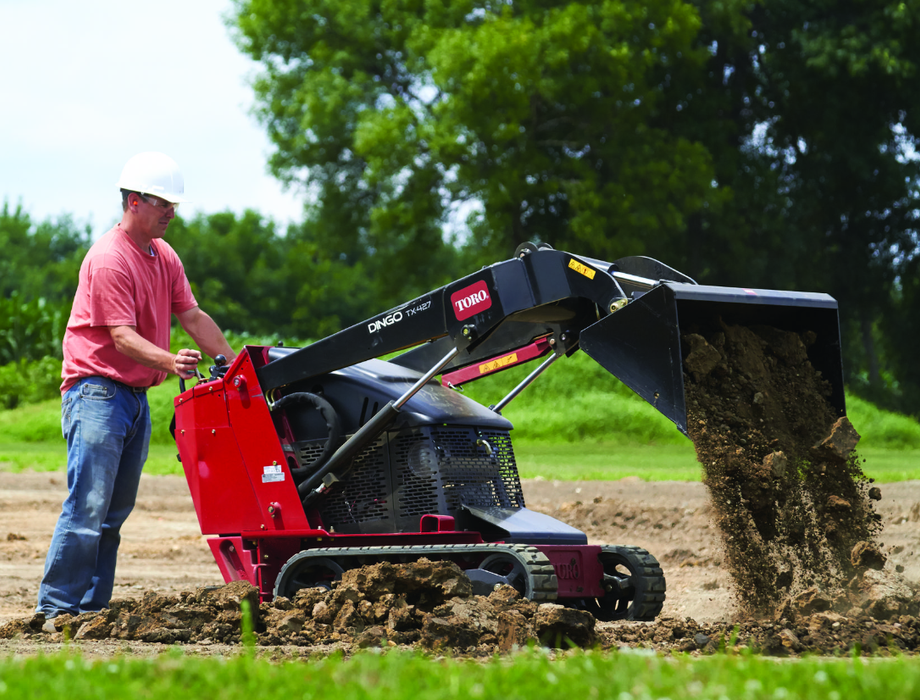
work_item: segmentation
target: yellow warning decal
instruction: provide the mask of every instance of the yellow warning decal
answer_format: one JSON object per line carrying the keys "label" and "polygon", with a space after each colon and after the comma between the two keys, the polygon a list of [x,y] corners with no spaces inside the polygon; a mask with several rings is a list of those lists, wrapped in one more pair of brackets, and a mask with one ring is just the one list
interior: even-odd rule
{"label": "yellow warning decal", "polygon": [[568,262],[568,267],[593,280],[597,271],[577,261],[573,258]]}
{"label": "yellow warning decal", "polygon": [[518,360],[516,352],[483,364],[479,365],[480,374],[484,374],[496,371],[504,367],[517,363]]}

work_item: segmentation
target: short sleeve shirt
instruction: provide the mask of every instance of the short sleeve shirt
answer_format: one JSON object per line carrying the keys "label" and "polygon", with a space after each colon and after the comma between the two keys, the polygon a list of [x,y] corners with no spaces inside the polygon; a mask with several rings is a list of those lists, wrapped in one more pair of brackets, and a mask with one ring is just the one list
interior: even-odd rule
{"label": "short sleeve shirt", "polygon": [[180,314],[197,306],[181,262],[173,249],[163,239],[155,239],[151,244],[151,252],[143,252],[119,225],[108,232],[91,247],[81,266],[78,286],[63,342],[62,394],[82,377],[103,376],[135,387],[146,387],[161,384],[167,373],[141,365],[116,349],[109,330],[111,326],[133,326],[139,335],[162,349],[169,350],[171,314]]}

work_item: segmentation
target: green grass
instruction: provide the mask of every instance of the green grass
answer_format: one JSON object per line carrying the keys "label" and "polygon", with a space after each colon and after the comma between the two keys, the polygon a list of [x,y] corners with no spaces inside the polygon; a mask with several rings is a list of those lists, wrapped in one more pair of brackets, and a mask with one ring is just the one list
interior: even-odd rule
{"label": "green grass", "polygon": [[881,483],[886,483],[915,480],[920,479],[920,449],[898,450],[868,447],[864,448],[860,447],[857,451],[862,459],[861,465],[863,473]]}
{"label": "green grass", "polygon": [[848,418],[863,438],[860,443],[861,450],[880,448],[891,450],[920,450],[920,423],[912,418],[880,409],[874,405],[853,395],[846,396]]}
{"label": "green grass", "polygon": [[[30,471],[41,472],[66,470],[66,446],[62,438],[56,441],[39,443],[29,442],[8,442],[0,440],[0,470],[15,472]],[[155,475],[183,475],[181,464],[177,461],[176,448],[163,445],[151,445],[148,459],[144,468],[145,473]]]}
{"label": "green grass", "polygon": [[[646,481],[700,481],[700,471],[690,441],[682,445],[607,445],[600,443],[554,445],[526,442],[516,444],[515,450],[521,478],[542,478],[552,480],[616,480],[635,476]],[[63,439],[42,442],[10,441],[0,434],[0,469],[7,471],[56,471],[66,469],[66,448]],[[892,450],[867,448],[859,451],[866,462],[862,465],[865,473],[880,483],[887,483],[920,479],[920,450]],[[155,475],[183,475],[182,466],[177,460],[175,445],[152,444],[144,473]]]}
{"label": "green grass", "polygon": [[178,650],[151,660],[124,658],[91,660],[72,653],[0,659],[0,695],[16,698],[81,700],[85,698],[212,698],[249,700],[266,696],[318,700],[442,700],[539,700],[563,697],[590,700],[637,700],[647,698],[746,698],[799,698],[914,697],[920,680],[920,661],[916,658],[880,659],[803,659],[787,663],[749,655],[720,654],[700,659],[660,657],[641,650],[630,652],[572,652],[553,658],[538,650],[480,662],[403,653],[376,654],[367,651],[344,661],[341,657],[272,663],[245,653],[229,658],[187,658]]}
{"label": "green grass", "polygon": [[[698,480],[700,476],[690,441],[669,421],[582,353],[557,363],[504,409],[503,414],[514,423],[515,449],[522,477],[566,480],[640,478],[647,480]],[[920,479],[920,424],[916,420],[882,410],[849,394],[847,401],[849,419],[863,436],[858,452],[865,458],[864,471],[880,482]],[[0,468],[11,470],[37,470],[62,469],[65,463],[60,424],[60,403],[55,399],[0,412]],[[173,413],[173,398],[179,393],[178,380],[174,377],[148,393],[153,423],[150,457],[145,471],[151,474],[183,474],[168,427]],[[528,366],[516,368],[465,386],[463,394],[486,405],[497,404],[533,367]]]}
{"label": "green grass", "polygon": [[521,478],[542,478],[550,480],[615,480],[631,477],[638,477],[648,481],[700,481],[700,467],[696,460],[692,444],[686,439],[685,444],[653,446],[645,445],[607,445],[600,443],[581,445],[551,445],[525,442],[515,445],[515,454]]}

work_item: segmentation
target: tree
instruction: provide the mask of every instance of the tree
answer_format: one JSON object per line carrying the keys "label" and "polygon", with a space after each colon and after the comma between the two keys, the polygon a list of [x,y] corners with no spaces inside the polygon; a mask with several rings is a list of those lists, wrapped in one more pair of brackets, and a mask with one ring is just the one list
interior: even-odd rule
{"label": "tree", "polygon": [[[746,49],[737,32],[715,34],[714,67],[710,73],[735,92],[736,132],[746,136],[747,142],[740,150],[743,166],[726,183],[733,187],[733,210],[743,214],[708,222],[726,240],[725,223],[742,221],[741,234],[751,236],[742,247],[767,265],[747,265],[753,283],[828,291],[840,304],[849,381],[863,374],[876,390],[881,386],[881,359],[877,345],[880,319],[890,306],[898,273],[897,260],[912,256],[917,244],[918,160],[912,157],[920,124],[920,92],[914,87],[920,54],[913,37],[920,19],[920,8],[900,3],[823,2],[801,3],[788,0],[765,0],[745,10],[750,24]],[[721,164],[726,156],[706,137],[700,139]],[[742,51],[721,50],[723,42]]]}
{"label": "tree", "polygon": [[885,315],[881,320],[881,328],[893,376],[897,377],[896,395],[899,400],[895,408],[911,414],[920,420],[920,407],[916,398],[920,393],[920,365],[917,361],[917,349],[920,345],[920,314],[916,313],[920,305],[920,255],[916,252],[911,256],[902,258],[897,265],[899,276],[893,296],[893,302]]}
{"label": "tree", "polygon": [[41,298],[70,303],[76,290],[80,265],[90,243],[90,230],[88,226],[80,230],[69,217],[61,217],[57,221],[47,220],[37,225],[33,224],[29,216],[19,206],[13,211],[5,201],[0,213],[0,249],[4,250],[0,262],[0,297],[7,298],[15,292],[25,301]]}
{"label": "tree", "polygon": [[520,241],[535,239],[603,256],[642,252],[646,238],[679,236],[689,215],[719,198],[712,188],[712,165],[705,149],[655,121],[659,111],[667,107],[668,75],[674,65],[700,65],[706,50],[693,42],[700,20],[691,5],[673,0],[597,2],[439,2],[363,0],[251,0],[236,2],[239,47],[263,66],[255,87],[259,113],[276,148],[269,162],[274,173],[288,183],[302,183],[315,197],[314,222],[329,234],[323,242],[349,254],[362,250],[373,251],[373,272],[417,292],[450,278],[442,228],[452,218],[471,210],[471,244],[482,262],[506,258]]}
{"label": "tree", "polygon": [[284,234],[277,232],[275,223],[247,210],[239,219],[231,211],[198,217],[187,221],[177,218],[171,224],[168,239],[180,255],[197,301],[223,328],[239,332],[278,338],[317,339],[370,316],[371,285],[360,264],[350,264],[322,251],[313,240],[309,226],[290,226]]}
{"label": "tree", "polygon": [[[13,407],[21,394],[36,391],[35,396],[46,397],[49,387],[55,389],[58,378],[61,344],[77,284],[80,265],[89,246],[90,230],[77,228],[69,217],[62,217],[56,221],[47,220],[35,226],[19,205],[14,211],[5,201],[0,213],[0,287],[0,366],[12,365],[6,372],[7,377],[18,377],[0,398],[3,407]],[[54,357],[59,362],[49,381],[40,382],[40,391],[32,375],[37,376],[35,367],[28,363],[51,357],[41,365],[41,372],[45,373],[54,366]]]}

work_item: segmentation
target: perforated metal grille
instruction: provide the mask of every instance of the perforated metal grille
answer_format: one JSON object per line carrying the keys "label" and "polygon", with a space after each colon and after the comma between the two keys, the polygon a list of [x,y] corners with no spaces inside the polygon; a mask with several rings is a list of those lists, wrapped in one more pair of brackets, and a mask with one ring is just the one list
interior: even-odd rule
{"label": "perforated metal grille", "polygon": [[415,517],[440,511],[439,498],[439,449],[432,441],[426,432],[401,433],[391,446],[391,453],[397,487],[397,517]]}
{"label": "perforated metal grille", "polygon": [[332,489],[320,508],[325,525],[343,528],[364,522],[386,520],[390,518],[390,510],[388,502],[388,492],[386,440],[382,438],[355,458],[354,466],[344,483]]}
{"label": "perforated metal grille", "polygon": [[322,453],[325,441],[323,440],[307,443],[299,443],[300,448],[298,451],[300,460],[300,464],[304,466],[313,464],[320,455]]}
{"label": "perforated metal grille", "polygon": [[507,432],[451,428],[433,428],[432,439],[440,449],[440,468],[442,484],[448,510],[452,512],[458,511],[463,504],[485,507],[497,506],[509,508],[525,506],[510,437]]}
{"label": "perforated metal grille", "polygon": [[[359,455],[354,469],[348,472],[345,482],[332,487],[319,506],[325,526],[344,531],[365,531],[360,525],[373,523],[366,531],[398,531],[418,524],[417,517],[427,514],[457,515],[463,505],[512,508],[525,506],[510,437],[506,431],[491,431],[460,427],[443,426],[414,428],[391,435],[388,443],[383,437],[373,446]],[[305,454],[306,447],[301,454],[304,459],[316,459]]]}

